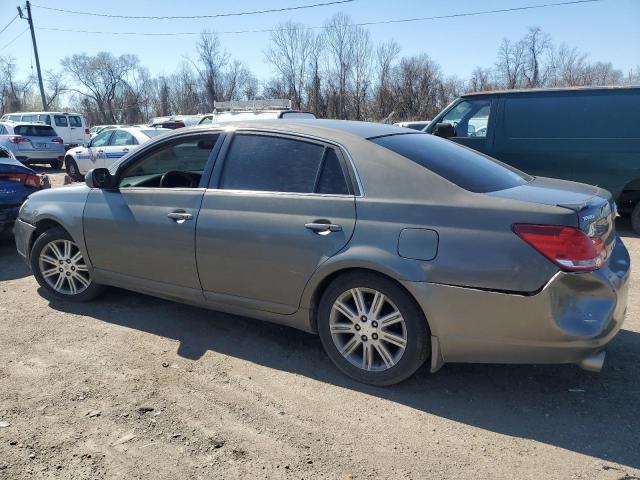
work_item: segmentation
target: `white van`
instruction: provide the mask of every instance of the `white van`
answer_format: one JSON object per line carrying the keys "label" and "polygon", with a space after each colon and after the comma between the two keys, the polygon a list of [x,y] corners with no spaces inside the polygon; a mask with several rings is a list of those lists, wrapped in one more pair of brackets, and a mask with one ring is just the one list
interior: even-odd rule
{"label": "white van", "polygon": [[90,135],[87,122],[81,114],[65,112],[15,112],[2,116],[2,121],[23,122],[41,122],[53,127],[57,135],[63,139],[66,149],[70,148],[88,143],[90,139]]}

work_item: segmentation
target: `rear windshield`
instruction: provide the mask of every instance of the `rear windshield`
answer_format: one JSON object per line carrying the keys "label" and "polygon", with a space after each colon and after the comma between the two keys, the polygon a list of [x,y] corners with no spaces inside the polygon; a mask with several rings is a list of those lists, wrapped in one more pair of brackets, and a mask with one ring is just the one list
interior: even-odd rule
{"label": "rear windshield", "polygon": [[530,176],[478,152],[459,145],[451,141],[438,138],[428,134],[397,134],[372,138],[371,141],[396,153],[428,169],[460,187],[472,192],[483,193],[507,189],[522,185],[532,180]]}
{"label": "rear windshield", "polygon": [[42,136],[51,137],[56,136],[55,130],[51,126],[43,125],[19,125],[14,127],[14,133],[18,135],[29,136]]}

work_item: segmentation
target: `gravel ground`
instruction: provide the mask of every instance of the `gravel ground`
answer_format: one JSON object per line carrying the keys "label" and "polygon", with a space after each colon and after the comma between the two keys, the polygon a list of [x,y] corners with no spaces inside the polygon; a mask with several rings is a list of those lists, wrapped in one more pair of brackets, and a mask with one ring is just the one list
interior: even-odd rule
{"label": "gravel ground", "polygon": [[[609,347],[606,366],[601,374],[587,373],[574,366],[447,365],[433,376],[425,368],[406,382],[390,388],[367,387],[346,379],[330,364],[316,337],[294,330],[113,289],[94,303],[80,305],[46,300],[9,240],[0,242],[0,479],[207,478],[353,478],[632,479],[640,477],[640,294],[635,271],[628,315],[623,330]],[[618,226],[634,259],[640,259],[640,241],[623,223]],[[54,186],[62,183],[62,173],[52,174]]]}

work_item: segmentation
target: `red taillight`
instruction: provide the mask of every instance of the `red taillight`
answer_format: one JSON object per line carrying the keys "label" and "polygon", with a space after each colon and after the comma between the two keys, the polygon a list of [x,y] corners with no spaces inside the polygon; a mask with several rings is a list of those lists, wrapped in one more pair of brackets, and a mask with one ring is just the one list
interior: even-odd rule
{"label": "red taillight", "polygon": [[10,142],[15,144],[27,142],[31,142],[32,141],[28,138],[19,136],[13,136],[9,137],[9,139]]}
{"label": "red taillight", "polygon": [[26,186],[37,188],[42,186],[41,176],[29,174],[21,173],[2,173],[0,176],[0,180],[11,181],[15,182],[22,183]]}
{"label": "red taillight", "polygon": [[62,144],[64,143],[63,139],[59,137],[56,137],[52,139],[52,142],[55,143]]}
{"label": "red taillight", "polygon": [[562,269],[568,271],[590,271],[598,269],[603,265],[606,258],[606,249],[603,240],[598,237],[590,237],[580,230],[573,227],[547,225],[513,224],[513,230],[517,235]]}

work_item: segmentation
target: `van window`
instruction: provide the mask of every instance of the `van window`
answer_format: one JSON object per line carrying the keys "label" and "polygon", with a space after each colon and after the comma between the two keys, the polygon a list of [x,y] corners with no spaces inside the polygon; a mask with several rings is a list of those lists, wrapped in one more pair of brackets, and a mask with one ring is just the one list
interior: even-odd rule
{"label": "van window", "polygon": [[38,120],[42,122],[48,124],[46,125],[51,125],[51,119],[50,115],[39,115],[38,118]]}
{"label": "van window", "polygon": [[621,92],[590,92],[556,93],[544,95],[506,95],[504,114],[507,139],[555,139],[640,138],[640,131],[637,127],[637,113],[640,109],[640,95],[637,91]]}
{"label": "van window", "polygon": [[466,190],[478,193],[483,193],[502,190],[522,185],[531,181],[532,177],[516,169],[504,164],[485,155],[447,140],[421,133],[409,133],[407,134],[397,134],[371,138],[371,141],[412,161]]}
{"label": "van window", "polygon": [[10,115],[9,118],[12,121],[17,122],[21,120],[21,115]]}
{"label": "van window", "polygon": [[38,120],[38,119],[37,115],[22,115],[22,119],[20,119],[24,122],[33,122]]}
{"label": "van window", "polygon": [[69,125],[72,127],[82,127],[82,122],[80,117],[78,116],[70,116],[68,117],[69,121]]}
{"label": "van window", "polygon": [[491,109],[491,103],[490,99],[476,99],[472,100],[462,100],[448,112],[444,116],[439,122],[442,123],[449,123],[454,126],[456,133],[456,137],[486,137]]}
{"label": "van window", "polygon": [[68,125],[67,118],[66,116],[56,115],[54,117],[55,125],[59,127],[67,127]]}

